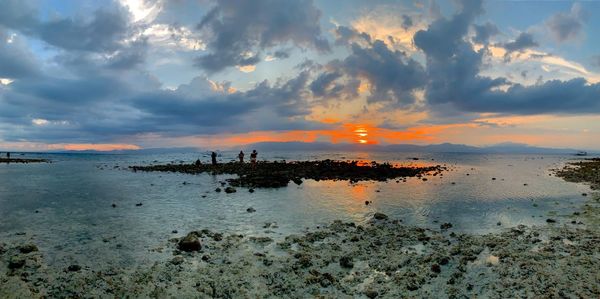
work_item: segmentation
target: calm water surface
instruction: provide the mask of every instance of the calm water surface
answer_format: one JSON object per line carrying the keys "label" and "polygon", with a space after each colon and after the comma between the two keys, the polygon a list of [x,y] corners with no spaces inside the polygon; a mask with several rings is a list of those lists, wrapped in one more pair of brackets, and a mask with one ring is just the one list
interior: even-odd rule
{"label": "calm water surface", "polygon": [[[165,245],[165,240],[202,228],[278,238],[339,219],[347,221],[363,222],[378,211],[409,224],[439,229],[440,222],[452,222],[454,230],[475,233],[487,233],[521,224],[542,225],[549,216],[570,214],[585,201],[581,194],[590,190],[585,185],[569,183],[550,175],[550,169],[559,167],[576,157],[553,155],[418,154],[396,153],[259,153],[262,159],[276,160],[350,159],[418,165],[445,164],[452,170],[425,182],[412,177],[405,182],[363,182],[357,183],[307,180],[301,185],[290,184],[286,189],[258,189],[253,194],[243,187],[233,194],[217,193],[213,190],[229,176],[193,175],[170,173],[132,173],[126,166],[210,159],[205,153],[150,155],[100,155],[66,154],[41,156],[53,160],[52,164],[0,164],[0,237],[4,239],[30,239],[38,245],[50,263],[70,263],[93,264],[99,261],[120,265],[149,262],[171,254],[154,250]],[[234,159],[236,153],[224,152],[219,159],[226,161]],[[264,228],[265,223],[276,223],[276,228]],[[248,207],[256,208],[256,213],[246,213]],[[410,157],[419,157],[420,161],[413,161]],[[364,201],[374,202],[367,206]]]}

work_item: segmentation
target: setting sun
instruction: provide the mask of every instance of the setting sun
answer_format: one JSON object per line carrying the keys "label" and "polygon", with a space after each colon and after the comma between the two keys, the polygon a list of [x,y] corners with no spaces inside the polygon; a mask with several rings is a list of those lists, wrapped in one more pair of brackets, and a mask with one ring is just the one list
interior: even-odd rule
{"label": "setting sun", "polygon": [[368,136],[368,133],[365,127],[361,126],[359,126],[354,130],[354,134],[358,137],[357,142],[357,143],[362,144],[367,144],[368,142],[368,140],[364,137]]}

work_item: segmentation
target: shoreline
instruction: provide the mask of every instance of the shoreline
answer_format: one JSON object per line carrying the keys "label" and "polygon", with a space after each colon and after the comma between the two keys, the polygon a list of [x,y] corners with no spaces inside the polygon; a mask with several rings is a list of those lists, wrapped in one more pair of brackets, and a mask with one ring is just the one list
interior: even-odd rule
{"label": "shoreline", "polygon": [[[123,268],[100,265],[81,265],[73,264],[52,267],[44,262],[43,250],[28,242],[0,244],[0,297],[131,297],[270,298],[290,297],[361,298],[435,297],[449,298],[468,297],[573,297],[594,298],[600,296],[600,233],[598,223],[599,194],[591,193],[581,211],[569,216],[557,216],[543,226],[519,226],[484,235],[454,233],[451,223],[443,223],[438,230],[405,225],[380,213],[364,224],[336,221],[328,225],[312,228],[303,233],[288,235],[283,240],[203,230],[189,232],[183,237],[164,240],[162,248],[172,255],[150,266]],[[565,168],[555,171],[556,175],[569,181],[596,184],[593,179],[600,161],[578,165],[583,162],[570,163]]]}

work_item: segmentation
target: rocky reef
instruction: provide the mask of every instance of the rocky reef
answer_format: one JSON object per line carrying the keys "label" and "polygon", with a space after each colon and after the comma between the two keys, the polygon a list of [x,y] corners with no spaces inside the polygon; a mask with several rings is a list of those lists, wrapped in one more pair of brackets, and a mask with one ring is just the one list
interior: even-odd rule
{"label": "rocky reef", "polygon": [[567,164],[564,168],[555,170],[555,174],[560,177],[567,181],[572,182],[581,182],[588,183],[593,190],[600,190],[600,158],[595,158],[591,159],[587,159]]}
{"label": "rocky reef", "polygon": [[0,158],[0,163],[20,163],[24,164],[33,163],[47,163],[51,161],[44,159],[31,159],[13,158]]}
{"label": "rocky reef", "polygon": [[[597,231],[574,226],[515,227],[499,233],[480,236],[454,233],[451,229],[438,231],[402,225],[399,221],[380,216],[362,225],[340,221],[277,241],[265,236],[225,235],[207,230],[195,231],[169,241],[165,246],[172,250],[173,257],[145,268],[129,269],[106,269],[101,265],[65,265],[61,268],[46,266],[39,251],[30,245],[2,245],[0,252],[0,297],[75,297],[224,298],[304,298],[309,297],[332,298],[474,298],[598,298],[600,294],[600,235]],[[194,246],[181,246],[192,242]]]}
{"label": "rocky reef", "polygon": [[131,166],[130,169],[134,171],[143,171],[176,172],[192,174],[210,173],[215,175],[220,174],[237,174],[238,178],[228,180],[231,185],[236,187],[267,188],[285,187],[292,181],[297,184],[302,184],[302,179],[325,180],[347,180],[353,182],[372,180],[383,181],[404,177],[418,177],[429,174],[436,175],[446,170],[445,166],[440,165],[421,167],[400,167],[385,163],[372,162],[368,164],[361,164],[356,161],[343,161],[323,160],[321,161],[303,161],[293,162],[277,161],[269,162],[263,161],[256,163],[256,165],[233,162],[214,165],[210,164],[176,164],[141,166]]}

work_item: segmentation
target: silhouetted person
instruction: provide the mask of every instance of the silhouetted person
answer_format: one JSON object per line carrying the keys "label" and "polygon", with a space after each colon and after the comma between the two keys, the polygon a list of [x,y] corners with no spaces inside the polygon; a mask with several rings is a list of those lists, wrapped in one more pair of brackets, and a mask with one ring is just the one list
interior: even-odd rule
{"label": "silhouetted person", "polygon": [[255,150],[253,150],[251,154],[251,159],[252,167],[255,168],[257,160],[257,151]]}
{"label": "silhouetted person", "polygon": [[195,166],[200,167],[202,163],[201,163],[200,159],[197,159],[195,163]]}
{"label": "silhouetted person", "polygon": [[244,158],[245,154],[244,155],[243,151],[240,151],[239,155],[238,153],[239,162],[242,163],[244,162]]}
{"label": "silhouetted person", "polygon": [[217,153],[213,151],[211,154],[212,164],[213,165],[217,165]]}
{"label": "silhouetted person", "polygon": [[7,159],[10,159],[10,152],[7,152],[6,155]]}

